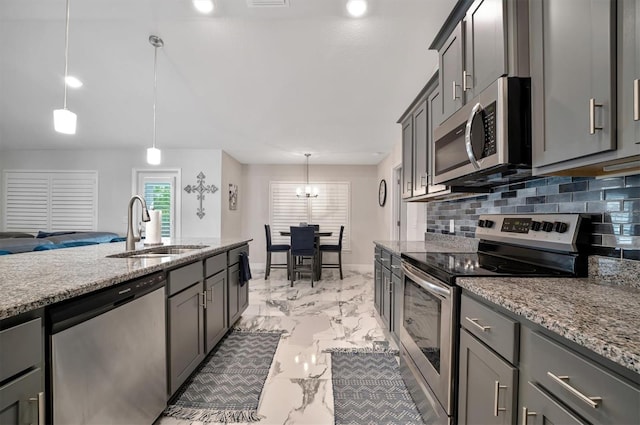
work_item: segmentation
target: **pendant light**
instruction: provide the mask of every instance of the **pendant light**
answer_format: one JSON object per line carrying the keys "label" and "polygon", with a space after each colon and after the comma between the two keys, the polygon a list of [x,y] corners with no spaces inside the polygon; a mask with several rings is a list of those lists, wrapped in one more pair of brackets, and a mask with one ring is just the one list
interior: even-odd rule
{"label": "pendant light", "polygon": [[298,197],[311,198],[315,198],[319,196],[319,191],[317,187],[312,188],[309,182],[309,157],[312,155],[309,153],[305,153],[306,161],[306,184],[303,189],[301,186],[296,189],[296,194]]}
{"label": "pendant light", "polygon": [[154,46],[154,89],[153,112],[153,142],[152,147],[147,149],[147,163],[151,165],[159,165],[161,162],[161,150],[156,147],[156,112],[157,90],[157,51],[159,47],[163,47],[164,43],[160,37],[152,35],[149,38],[150,45]]}
{"label": "pendant light", "polygon": [[62,109],[53,110],[54,126],[55,131],[64,134],[76,134],[77,115],[68,109],[67,108],[67,83],[66,81],[68,77],[68,50],[69,28],[69,20],[70,0],[66,0],[66,13],[65,36],[65,59],[64,82],[64,100]]}
{"label": "pendant light", "polygon": [[367,0],[347,0],[346,8],[350,16],[357,18],[364,16],[367,10]]}

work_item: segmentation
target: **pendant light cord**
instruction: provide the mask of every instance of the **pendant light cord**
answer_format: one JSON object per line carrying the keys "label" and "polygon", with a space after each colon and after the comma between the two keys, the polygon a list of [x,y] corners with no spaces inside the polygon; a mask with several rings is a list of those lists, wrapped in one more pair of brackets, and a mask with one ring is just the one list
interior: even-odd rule
{"label": "pendant light cord", "polygon": [[156,113],[157,91],[157,53],[158,47],[156,44],[154,47],[154,90],[153,113],[153,148],[157,147],[156,146]]}
{"label": "pendant light cord", "polygon": [[65,58],[64,81],[64,94],[63,109],[67,110],[67,86],[68,64],[68,47],[69,31],[70,9],[70,0],[66,0],[66,17],[65,40]]}

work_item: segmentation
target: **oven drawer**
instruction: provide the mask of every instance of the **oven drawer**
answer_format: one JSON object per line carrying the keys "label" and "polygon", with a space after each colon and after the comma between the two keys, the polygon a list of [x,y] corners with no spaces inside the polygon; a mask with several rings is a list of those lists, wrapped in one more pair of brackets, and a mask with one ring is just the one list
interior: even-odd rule
{"label": "oven drawer", "polygon": [[640,390],[612,374],[594,362],[548,338],[538,333],[526,330],[531,333],[530,343],[525,344],[527,358],[531,360],[531,380],[537,383],[558,399],[589,421],[595,423],[628,424],[635,424],[640,423]]}
{"label": "oven drawer", "polygon": [[518,351],[519,323],[481,303],[463,294],[461,298],[461,313],[460,317],[461,325],[480,340],[486,344],[512,364],[516,364]]}

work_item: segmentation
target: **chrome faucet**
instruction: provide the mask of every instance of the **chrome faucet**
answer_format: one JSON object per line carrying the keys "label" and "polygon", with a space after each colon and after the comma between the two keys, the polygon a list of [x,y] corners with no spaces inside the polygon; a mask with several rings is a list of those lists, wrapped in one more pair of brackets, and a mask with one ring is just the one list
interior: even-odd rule
{"label": "chrome faucet", "polygon": [[130,200],[128,206],[128,228],[126,238],[126,250],[129,251],[135,250],[135,243],[140,240],[140,235],[135,236],[133,225],[133,205],[136,199],[138,199],[142,206],[142,222],[149,222],[150,218],[144,198],[138,195],[134,195]]}

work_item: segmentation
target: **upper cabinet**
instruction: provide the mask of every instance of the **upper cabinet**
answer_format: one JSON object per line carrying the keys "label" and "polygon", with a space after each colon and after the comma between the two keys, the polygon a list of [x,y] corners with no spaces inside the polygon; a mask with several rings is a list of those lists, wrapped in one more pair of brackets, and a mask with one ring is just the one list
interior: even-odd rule
{"label": "upper cabinet", "polygon": [[537,0],[530,3],[531,64],[534,148],[533,155],[533,166],[539,167],[596,153],[615,149],[615,8],[612,0]]}
{"label": "upper cabinet", "polygon": [[640,30],[640,0],[589,0],[543,0],[531,2],[530,7],[533,126],[533,156],[534,174],[556,174],[594,176],[621,173],[630,173],[640,171]]}
{"label": "upper cabinet", "polygon": [[440,92],[438,86],[438,74],[437,71],[398,121],[402,128],[402,156],[403,160],[402,183],[402,199],[407,200],[424,200],[443,193],[448,187],[441,185],[432,185],[433,147],[433,137],[434,121],[438,121],[442,115],[442,108]]}
{"label": "upper cabinet", "polygon": [[459,2],[433,43],[430,48],[438,50],[439,55],[441,99],[443,112],[441,120],[446,119],[503,75],[520,76],[529,77],[528,42],[528,2],[524,0],[476,0],[472,2]]}

